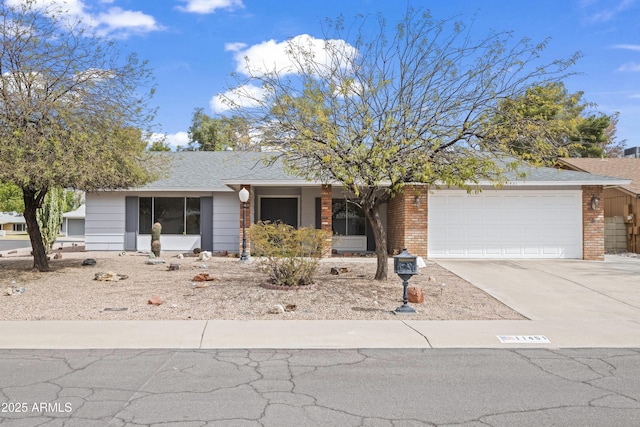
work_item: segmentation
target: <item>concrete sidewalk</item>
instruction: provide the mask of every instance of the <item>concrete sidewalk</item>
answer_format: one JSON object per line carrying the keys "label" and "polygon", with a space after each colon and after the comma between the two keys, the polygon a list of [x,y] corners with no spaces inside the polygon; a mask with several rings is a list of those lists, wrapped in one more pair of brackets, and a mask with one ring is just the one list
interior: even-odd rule
{"label": "concrete sidewalk", "polygon": [[[106,349],[113,348],[248,349],[292,349],[403,348],[531,348],[640,347],[640,322],[632,320],[560,321],[556,320],[514,321],[414,321],[407,320],[379,321],[298,321],[285,320],[251,321],[218,320],[200,321],[5,321],[0,323],[0,349]],[[497,336],[516,337],[511,344],[503,344]],[[544,343],[522,336],[542,336],[548,339],[550,343]]]}

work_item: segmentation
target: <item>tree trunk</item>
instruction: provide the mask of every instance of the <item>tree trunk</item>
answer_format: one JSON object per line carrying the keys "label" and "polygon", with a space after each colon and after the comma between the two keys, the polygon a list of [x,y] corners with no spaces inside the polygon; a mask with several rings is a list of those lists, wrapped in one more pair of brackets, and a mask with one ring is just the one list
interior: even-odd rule
{"label": "tree trunk", "polygon": [[366,217],[371,225],[374,237],[375,245],[375,250],[377,261],[377,267],[374,279],[377,280],[386,280],[388,273],[388,256],[386,232],[380,217],[379,211],[380,205],[374,202],[370,207],[363,203],[363,209]]}
{"label": "tree trunk", "polygon": [[41,203],[46,191],[42,191],[38,192],[33,190],[23,189],[24,211],[24,216],[28,233],[29,234],[34,262],[33,268],[41,272],[45,272],[49,270],[48,261],[46,252],[37,218],[37,210]]}

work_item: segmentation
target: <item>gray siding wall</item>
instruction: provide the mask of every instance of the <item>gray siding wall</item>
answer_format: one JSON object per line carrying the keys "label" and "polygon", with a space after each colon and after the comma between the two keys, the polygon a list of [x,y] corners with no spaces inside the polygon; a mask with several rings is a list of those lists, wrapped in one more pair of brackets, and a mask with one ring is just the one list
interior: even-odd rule
{"label": "gray siding wall", "polygon": [[125,221],[125,195],[122,193],[96,192],[86,194],[85,244],[86,250],[124,250]]}
{"label": "gray siding wall", "polygon": [[308,227],[315,228],[315,202],[316,198],[320,197],[321,193],[320,188],[312,188],[305,187],[301,188],[300,213],[300,225],[303,227]]}
{"label": "gray siding wall", "polygon": [[240,203],[236,191],[229,193],[215,193],[213,196],[213,251],[221,251],[238,252],[239,244],[240,216]]}

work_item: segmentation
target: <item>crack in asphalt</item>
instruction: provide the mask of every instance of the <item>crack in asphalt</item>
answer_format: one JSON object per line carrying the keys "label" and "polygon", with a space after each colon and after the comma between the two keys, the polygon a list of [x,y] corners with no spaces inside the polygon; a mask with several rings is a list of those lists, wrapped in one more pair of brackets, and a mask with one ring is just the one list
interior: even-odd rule
{"label": "crack in asphalt", "polygon": [[[423,425],[436,427],[481,425],[494,427],[513,424],[517,420],[549,419],[560,414],[601,414],[609,418],[613,412],[634,421],[640,417],[640,385],[636,379],[640,367],[640,349],[586,349],[564,350],[542,349],[424,349],[280,350],[245,350],[0,350],[0,404],[24,402],[30,404],[49,403],[62,405],[48,411],[0,414],[0,426],[74,426],[148,427],[171,426],[189,427],[221,425],[258,426],[294,425],[387,426]],[[65,404],[71,405],[72,411],[64,411]]]}

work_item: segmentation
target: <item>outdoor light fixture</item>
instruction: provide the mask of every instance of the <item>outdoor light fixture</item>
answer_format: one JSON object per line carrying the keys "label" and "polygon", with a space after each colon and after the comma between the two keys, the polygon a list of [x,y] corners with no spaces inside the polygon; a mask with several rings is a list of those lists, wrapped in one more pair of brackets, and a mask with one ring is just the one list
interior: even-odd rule
{"label": "outdoor light fixture", "polygon": [[415,208],[419,208],[421,204],[422,200],[422,197],[418,195],[419,196],[415,196],[414,201],[414,206]]}
{"label": "outdoor light fixture", "polygon": [[395,309],[395,313],[407,314],[408,313],[416,313],[415,309],[414,309],[408,305],[408,281],[412,276],[417,274],[417,257],[408,253],[407,248],[403,248],[403,251],[398,255],[394,257],[394,271],[403,281],[403,305]]}
{"label": "outdoor light fixture", "polygon": [[242,187],[238,194],[239,198],[242,203],[242,227],[243,231],[242,246],[242,252],[240,257],[240,261],[248,261],[248,258],[246,250],[246,205],[249,199],[250,193],[246,188]]}
{"label": "outdoor light fixture", "polygon": [[594,195],[593,195],[591,199],[590,205],[592,210],[596,211],[599,210],[600,204],[600,198]]}

